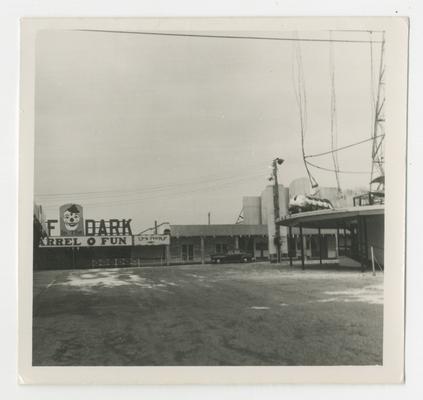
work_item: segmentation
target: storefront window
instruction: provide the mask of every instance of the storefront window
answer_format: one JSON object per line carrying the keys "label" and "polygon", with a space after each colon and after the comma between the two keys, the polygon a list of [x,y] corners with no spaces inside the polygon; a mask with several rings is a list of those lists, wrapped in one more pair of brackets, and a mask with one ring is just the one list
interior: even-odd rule
{"label": "storefront window", "polygon": [[224,243],[224,244],[217,243],[216,246],[216,253],[227,253],[227,244]]}

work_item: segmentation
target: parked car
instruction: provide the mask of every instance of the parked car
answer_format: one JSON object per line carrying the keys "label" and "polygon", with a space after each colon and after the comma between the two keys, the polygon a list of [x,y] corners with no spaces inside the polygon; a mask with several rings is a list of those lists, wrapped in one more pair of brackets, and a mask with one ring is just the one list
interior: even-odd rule
{"label": "parked car", "polygon": [[254,261],[254,257],[250,254],[245,252],[236,252],[238,253],[217,254],[211,255],[211,262],[216,264],[225,263],[245,263]]}

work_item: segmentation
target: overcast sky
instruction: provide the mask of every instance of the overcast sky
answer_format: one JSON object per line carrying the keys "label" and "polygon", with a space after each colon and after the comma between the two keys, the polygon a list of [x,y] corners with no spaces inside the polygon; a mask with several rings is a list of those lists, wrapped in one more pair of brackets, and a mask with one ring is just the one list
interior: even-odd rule
{"label": "overcast sky", "polygon": [[[279,171],[282,184],[306,175],[301,156],[300,121],[294,91],[292,42],[211,38],[155,36],[71,31],[46,31],[38,34],[36,50],[35,198],[44,208],[48,218],[57,218],[59,205],[70,202],[83,204],[85,218],[132,218],[135,232],[151,226],[155,220],[178,224],[207,223],[207,212],[211,212],[212,223],[234,223],[241,209],[243,196],[260,194],[267,183],[270,161],[278,155],[286,160]],[[338,129],[338,147],[369,138],[372,124],[370,108],[370,53],[368,44],[338,43],[333,46],[335,61]],[[330,79],[328,43],[301,42],[308,110],[307,154],[330,150]],[[370,171],[370,143],[339,153],[340,168],[346,170]],[[369,175],[341,175],[341,186],[345,188],[368,185]],[[313,174],[321,186],[336,186],[334,173],[313,170]],[[320,165],[331,168],[331,156],[314,160]],[[328,37],[326,33],[300,33],[309,37]],[[279,36],[292,37],[290,32]]]}

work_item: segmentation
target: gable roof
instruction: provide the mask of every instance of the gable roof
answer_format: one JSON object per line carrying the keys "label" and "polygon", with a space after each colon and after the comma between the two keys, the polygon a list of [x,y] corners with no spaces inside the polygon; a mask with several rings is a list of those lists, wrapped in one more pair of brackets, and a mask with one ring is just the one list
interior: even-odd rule
{"label": "gable roof", "polygon": [[235,224],[212,224],[208,225],[170,225],[171,236],[176,237],[212,236],[266,236],[268,233],[267,225],[257,225]]}

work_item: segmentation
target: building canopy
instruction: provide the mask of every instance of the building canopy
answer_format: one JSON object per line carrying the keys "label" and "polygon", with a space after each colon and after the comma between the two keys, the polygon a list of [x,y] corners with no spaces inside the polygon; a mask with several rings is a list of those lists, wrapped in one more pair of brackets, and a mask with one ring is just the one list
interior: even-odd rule
{"label": "building canopy", "polygon": [[384,205],[372,205],[370,206],[366,206],[343,208],[305,212],[289,215],[283,218],[278,222],[280,226],[296,227],[300,226],[310,228],[338,228],[336,227],[346,222],[355,220],[360,217],[375,216],[384,216]]}

